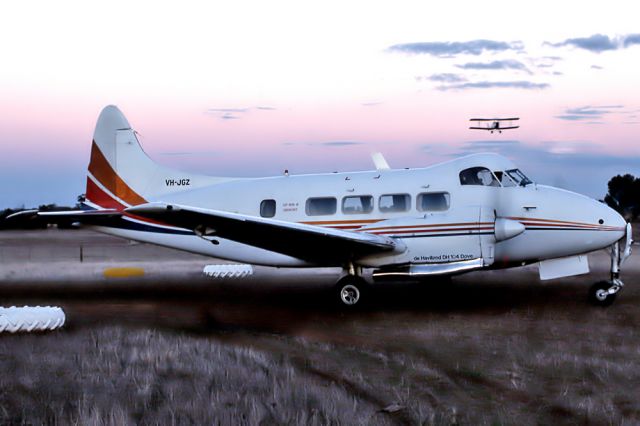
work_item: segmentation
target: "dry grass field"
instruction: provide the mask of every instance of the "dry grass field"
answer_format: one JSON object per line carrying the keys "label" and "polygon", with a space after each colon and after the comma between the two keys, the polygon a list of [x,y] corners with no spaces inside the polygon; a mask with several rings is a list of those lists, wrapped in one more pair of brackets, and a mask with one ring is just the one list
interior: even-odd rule
{"label": "dry grass field", "polygon": [[599,254],[591,258],[592,275],[539,283],[534,268],[460,276],[448,286],[387,286],[376,289],[369,307],[348,314],[330,307],[325,286],[279,285],[272,277],[251,285],[226,283],[205,286],[115,287],[88,286],[94,291],[52,291],[51,287],[25,286],[18,292],[2,287],[0,295],[5,305],[24,302],[58,304],[67,312],[68,324],[59,332],[36,335],[0,335],[0,424],[532,424],[640,424],[640,339],[638,328],[640,321],[639,256],[634,255],[625,269],[626,287],[614,305],[605,309],[588,306],[585,301],[589,283],[606,277],[607,257]]}

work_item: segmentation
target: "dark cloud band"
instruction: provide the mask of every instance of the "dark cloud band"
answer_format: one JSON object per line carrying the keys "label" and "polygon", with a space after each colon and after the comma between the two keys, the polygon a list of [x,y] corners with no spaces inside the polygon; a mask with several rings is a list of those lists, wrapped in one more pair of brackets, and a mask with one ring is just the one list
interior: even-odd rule
{"label": "dark cloud band", "polygon": [[469,82],[456,84],[444,85],[438,87],[439,90],[455,90],[478,89],[507,88],[531,90],[539,90],[551,87],[546,83],[538,83],[527,81],[482,81],[480,82]]}
{"label": "dark cloud band", "polygon": [[570,38],[558,43],[545,42],[545,44],[554,47],[559,47],[570,46],[590,51],[594,53],[598,53],[626,48],[636,44],[640,44],[640,34],[631,34],[617,38],[610,38],[609,36],[601,34],[595,34],[588,37],[576,38]]}
{"label": "dark cloud band", "polygon": [[473,62],[462,64],[456,65],[456,67],[467,70],[519,70],[531,73],[528,69],[522,62],[515,60],[495,60],[497,61],[485,62]]}
{"label": "dark cloud band", "polygon": [[441,57],[446,57],[461,54],[479,55],[485,52],[501,52],[509,50],[520,50],[522,46],[517,42],[512,43],[490,40],[480,39],[463,42],[422,42],[398,44],[389,47],[389,51],[413,54],[424,54]]}

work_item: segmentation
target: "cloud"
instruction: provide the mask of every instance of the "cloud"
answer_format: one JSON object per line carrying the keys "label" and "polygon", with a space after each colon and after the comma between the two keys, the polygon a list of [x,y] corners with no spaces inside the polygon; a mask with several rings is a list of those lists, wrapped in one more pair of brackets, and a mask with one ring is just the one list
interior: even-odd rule
{"label": "cloud", "polygon": [[[429,76],[423,78],[431,81],[446,83],[455,83],[464,82],[468,80],[462,76],[458,74],[450,73],[442,73],[438,74],[433,74]],[[423,77],[417,77],[418,80],[422,80]]]}
{"label": "cloud", "polygon": [[594,119],[601,119],[604,115],[612,113],[621,108],[624,108],[624,105],[602,105],[600,106],[586,106],[566,109],[564,114],[556,116],[556,118],[568,121],[589,121],[593,124],[602,124],[602,122],[593,122]]}
{"label": "cloud", "polygon": [[632,34],[630,35],[629,35],[625,38],[623,43],[624,47],[628,47],[636,44],[640,44],[640,34]]}
{"label": "cloud", "polygon": [[390,46],[388,50],[394,52],[398,52],[412,54],[425,54],[440,57],[451,57],[455,55],[462,54],[479,55],[485,52],[501,52],[509,50],[522,50],[522,43],[518,42],[507,43],[508,42],[480,39],[463,42],[421,42],[398,44]]}
{"label": "cloud", "polygon": [[263,111],[272,111],[277,109],[270,106],[257,106],[252,108],[229,108],[225,107],[219,108],[210,108],[205,111],[206,114],[216,115],[223,120],[234,120],[242,118],[242,115],[248,113],[252,110]]}
{"label": "cloud", "polygon": [[315,144],[317,145],[328,146],[332,147],[347,146],[357,145],[361,145],[365,144],[363,142],[349,141],[330,141],[326,142],[323,142]]}
{"label": "cloud", "polygon": [[222,119],[225,120],[231,120],[240,119],[240,117],[231,113],[225,113],[219,117]]}
{"label": "cloud", "polygon": [[559,43],[550,44],[555,47],[566,46],[572,46],[598,53],[609,50],[614,50],[618,48],[616,42],[605,35],[599,34],[595,34],[591,36],[583,38],[571,38]]}
{"label": "cloud", "polygon": [[561,115],[554,117],[556,118],[569,121],[575,121],[584,120],[586,117],[579,115],[563,114],[565,115]]}
{"label": "cloud", "polygon": [[335,147],[339,147],[359,145],[364,145],[366,142],[352,141],[327,141],[323,142],[286,142],[282,145],[288,146],[299,145],[316,146]]}
{"label": "cloud", "polygon": [[174,152],[161,152],[157,155],[166,156],[202,156],[217,155],[220,153],[217,151],[178,151]]}
{"label": "cloud", "polygon": [[554,47],[560,47],[569,46],[587,50],[594,53],[599,53],[607,51],[616,50],[629,47],[640,43],[640,34],[631,34],[615,38],[610,38],[609,36],[601,34],[595,34],[588,37],[570,38],[557,43],[546,42],[543,44]]}
{"label": "cloud", "polygon": [[517,140],[476,140],[467,142],[463,146],[464,150],[476,151],[497,150],[503,149],[509,147],[519,146],[521,142]]}
{"label": "cloud", "polygon": [[379,101],[373,101],[371,102],[367,102],[361,103],[361,106],[367,107],[371,107],[380,105],[383,103]]}
{"label": "cloud", "polygon": [[592,69],[601,70],[604,68],[601,66],[597,65],[593,64],[595,65],[591,65],[590,69],[591,68]]}
{"label": "cloud", "polygon": [[[462,152],[466,153],[487,152],[493,152],[508,156],[514,156],[526,159],[530,158],[534,159],[540,156],[555,155],[566,155],[570,154],[595,152],[598,147],[596,144],[585,141],[545,141],[538,145],[532,145],[526,144],[518,140],[473,140],[465,143],[461,148]],[[453,154],[458,156],[461,152]]]}
{"label": "cloud", "polygon": [[211,108],[206,111],[209,113],[243,113],[247,112],[250,108]]}
{"label": "cloud", "polygon": [[462,64],[455,65],[456,67],[467,70],[509,70],[507,69],[515,70],[519,70],[524,71],[531,74],[531,72],[522,62],[515,60],[497,60],[490,62],[473,62]]}
{"label": "cloud", "polygon": [[469,82],[456,84],[444,85],[437,87],[438,90],[455,90],[478,89],[505,88],[510,88],[530,90],[539,90],[551,87],[546,83],[536,83],[528,81],[482,81],[478,82]]}

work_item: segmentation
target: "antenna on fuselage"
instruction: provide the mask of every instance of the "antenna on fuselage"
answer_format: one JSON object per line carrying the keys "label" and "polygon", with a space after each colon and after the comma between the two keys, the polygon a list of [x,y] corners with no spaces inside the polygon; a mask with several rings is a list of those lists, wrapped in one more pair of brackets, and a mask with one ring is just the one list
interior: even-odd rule
{"label": "antenna on fuselage", "polygon": [[386,160],[381,152],[375,152],[370,155],[375,166],[378,171],[384,170],[388,170],[391,168],[390,167]]}

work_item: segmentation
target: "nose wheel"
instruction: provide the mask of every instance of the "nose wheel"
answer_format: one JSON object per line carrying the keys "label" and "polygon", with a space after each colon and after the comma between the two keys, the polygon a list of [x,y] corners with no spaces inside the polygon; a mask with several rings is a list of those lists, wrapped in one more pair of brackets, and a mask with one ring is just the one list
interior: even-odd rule
{"label": "nose wheel", "polygon": [[622,282],[618,279],[610,281],[601,281],[593,284],[589,290],[589,302],[594,305],[603,307],[610,306],[615,301],[617,294],[622,287]]}

